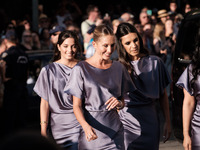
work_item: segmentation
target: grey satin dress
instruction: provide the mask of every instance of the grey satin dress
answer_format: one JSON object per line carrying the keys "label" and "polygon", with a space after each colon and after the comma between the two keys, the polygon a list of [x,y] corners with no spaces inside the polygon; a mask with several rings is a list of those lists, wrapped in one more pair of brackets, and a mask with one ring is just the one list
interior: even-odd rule
{"label": "grey satin dress", "polygon": [[97,139],[89,142],[86,140],[84,131],[82,130],[79,141],[79,149],[82,150],[124,150],[124,143],[123,126],[120,120],[118,113],[116,109],[109,111],[106,108],[105,102],[110,98],[113,97],[119,98],[126,92],[130,91],[135,90],[129,75],[125,68],[121,63],[114,60],[110,68],[106,69],[102,69],[96,68],[84,61],[82,61],[73,68],[73,76],[70,77],[70,82],[66,88],[66,92],[79,98],[83,100],[84,108],[84,115],[86,120],[95,130],[98,137]]}
{"label": "grey satin dress", "polygon": [[81,127],[75,116],[73,112],[73,107],[72,96],[66,93],[64,93],[64,88],[69,80],[69,78],[71,74],[72,69],[62,64],[55,62],[53,62],[53,63],[46,66],[42,68],[42,69],[35,85],[34,90],[39,96],[48,102],[51,114],[50,118],[51,126],[52,133],[54,138],[58,144],[61,144],[61,146],[68,150],[77,150],[78,148],[78,140],[80,133],[80,129]]}
{"label": "grey satin dress", "polygon": [[124,109],[120,110],[119,115],[120,113],[120,118],[124,126],[125,148],[127,150],[158,150],[159,146],[159,129],[160,131],[158,117],[155,106],[156,100],[160,98],[161,95],[166,87],[170,82],[170,78],[168,73],[161,59],[155,56],[144,56],[140,60],[132,61],[131,64],[136,73],[131,75],[137,91],[127,93],[125,97],[125,105]]}
{"label": "grey satin dress", "polygon": [[200,150],[200,75],[197,76],[197,80],[195,80],[194,84],[194,88],[195,89],[191,88],[190,84],[191,80],[195,77],[192,74],[192,65],[190,64],[185,70],[180,77],[176,84],[179,88],[184,88],[192,97],[193,95],[196,101],[196,106],[192,117],[191,124],[191,130],[192,150]]}

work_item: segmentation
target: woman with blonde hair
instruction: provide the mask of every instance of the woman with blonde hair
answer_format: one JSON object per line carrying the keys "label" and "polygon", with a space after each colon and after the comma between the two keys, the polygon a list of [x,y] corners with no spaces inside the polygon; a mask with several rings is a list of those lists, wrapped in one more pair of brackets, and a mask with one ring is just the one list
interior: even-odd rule
{"label": "woman with blonde hair", "polygon": [[153,34],[153,44],[155,48],[155,52],[157,56],[162,57],[160,58],[164,61],[166,60],[167,50],[167,49],[165,41],[165,27],[163,23],[157,23],[155,26]]}
{"label": "woman with blonde hair", "polygon": [[121,109],[124,107],[123,96],[124,93],[134,89],[132,82],[128,73],[124,66],[119,62],[110,60],[110,57],[115,48],[115,36],[112,30],[109,26],[103,24],[96,27],[94,31],[94,38],[93,45],[95,49],[94,55],[88,59],[80,62],[74,67],[70,81],[68,85],[65,90],[69,94],[73,95],[73,107],[74,113],[77,119],[81,125],[83,129],[80,136],[79,141],[79,148],[82,150],[100,150],[98,149],[107,150],[124,150],[124,141],[123,126],[119,118],[118,114],[117,109]]}

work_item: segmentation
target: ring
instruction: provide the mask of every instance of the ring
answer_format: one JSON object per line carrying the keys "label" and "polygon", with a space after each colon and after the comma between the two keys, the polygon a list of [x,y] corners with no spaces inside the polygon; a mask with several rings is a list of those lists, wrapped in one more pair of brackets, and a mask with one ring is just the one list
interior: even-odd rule
{"label": "ring", "polygon": [[88,136],[90,139],[92,137],[90,133]]}

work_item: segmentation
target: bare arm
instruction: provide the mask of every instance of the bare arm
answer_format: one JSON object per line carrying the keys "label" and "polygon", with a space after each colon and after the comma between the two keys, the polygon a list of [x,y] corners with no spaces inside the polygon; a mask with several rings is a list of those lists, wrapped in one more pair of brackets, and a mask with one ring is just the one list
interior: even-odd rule
{"label": "bare arm", "polygon": [[185,89],[183,89],[184,95],[183,107],[182,111],[183,111],[182,115],[183,119],[183,134],[184,138],[183,145],[185,149],[186,150],[191,150],[191,143],[192,145],[191,139],[189,133],[190,125],[194,109],[195,105],[195,98],[188,93]]}
{"label": "bare arm", "polygon": [[6,62],[2,60],[0,62],[1,64],[0,68],[1,66],[1,74],[3,81],[4,82],[5,82],[11,79],[12,78],[7,78],[6,75]]}
{"label": "bare arm", "polygon": [[160,104],[163,111],[163,112],[165,119],[164,129],[164,133],[163,138],[164,136],[164,142],[165,142],[170,138],[171,132],[171,125],[170,118],[169,107],[169,103],[167,94],[166,89],[165,89],[163,94],[160,99]]}
{"label": "bare arm", "polygon": [[82,100],[74,96],[73,97],[73,110],[76,117],[78,121],[82,127],[85,133],[85,134],[87,141],[89,141],[94,140],[98,138],[94,129],[89,125],[85,119],[84,114],[83,116],[82,104]]}
{"label": "bare arm", "polygon": [[47,137],[47,131],[46,133],[48,124],[49,112],[49,105],[47,101],[42,98],[41,97],[40,110],[40,118],[41,124],[40,122],[41,126],[41,134],[46,137]]}

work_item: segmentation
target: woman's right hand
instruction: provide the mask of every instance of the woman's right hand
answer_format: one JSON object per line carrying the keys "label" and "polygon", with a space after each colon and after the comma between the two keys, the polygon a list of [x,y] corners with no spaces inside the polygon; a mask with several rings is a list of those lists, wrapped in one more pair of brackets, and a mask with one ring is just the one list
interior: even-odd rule
{"label": "woman's right hand", "polygon": [[184,135],[183,145],[184,149],[187,150],[192,150],[192,143],[191,139],[189,135],[185,136]]}
{"label": "woman's right hand", "polygon": [[45,131],[41,131],[41,135],[45,137],[49,137],[47,135],[47,132]]}
{"label": "woman's right hand", "polygon": [[87,126],[83,128],[85,133],[86,139],[88,142],[92,140],[94,140],[98,138],[94,129],[89,125],[87,125]]}

